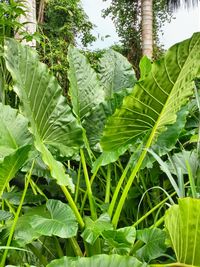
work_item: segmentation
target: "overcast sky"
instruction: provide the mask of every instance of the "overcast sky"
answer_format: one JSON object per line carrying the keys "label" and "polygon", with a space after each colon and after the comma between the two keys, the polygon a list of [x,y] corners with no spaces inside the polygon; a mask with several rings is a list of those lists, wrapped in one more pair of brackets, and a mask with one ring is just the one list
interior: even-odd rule
{"label": "overcast sky", "polygon": [[[160,39],[163,44],[166,49],[175,43],[183,40],[188,38],[195,32],[200,31],[200,7],[198,8],[187,10],[181,9],[173,15],[176,17],[170,24],[166,24],[163,28],[164,34]],[[90,47],[93,49],[99,49],[111,46],[113,44],[118,42],[118,37],[111,19],[107,17],[106,19],[102,18],[101,15],[102,9],[105,9],[109,4],[110,0],[105,2],[101,0],[82,0],[82,5],[85,11],[89,17],[90,21],[96,25],[93,34],[99,39]],[[104,38],[107,34],[111,36],[108,38]],[[105,40],[100,40],[103,38]]]}

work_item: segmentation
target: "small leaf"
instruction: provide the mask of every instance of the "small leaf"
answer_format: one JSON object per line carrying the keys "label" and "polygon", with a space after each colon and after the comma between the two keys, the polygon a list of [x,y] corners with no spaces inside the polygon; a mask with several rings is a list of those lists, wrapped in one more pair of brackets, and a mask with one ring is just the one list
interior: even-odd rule
{"label": "small leaf", "polygon": [[137,255],[140,259],[145,261],[148,262],[161,256],[165,253],[166,249],[165,241],[166,237],[166,233],[160,229],[156,228],[151,228],[153,229],[147,228],[149,229],[139,230],[137,232],[137,239],[142,241],[146,244],[144,246],[137,251]]}
{"label": "small leaf", "polygon": [[120,229],[114,230],[105,230],[102,234],[103,238],[106,240],[109,247],[113,254],[128,254],[130,251],[135,241],[136,237],[136,231],[135,227],[131,227],[133,226],[129,227],[125,227]]}
{"label": "small leaf", "polygon": [[106,213],[104,214],[103,214],[95,221],[94,221],[88,217],[85,218],[85,221],[86,227],[84,231],[81,235],[86,242],[93,245],[97,239],[102,233],[103,231],[108,230],[112,230],[113,228],[113,227],[110,222],[110,218],[108,214]]}
{"label": "small leaf", "polygon": [[63,238],[69,238],[74,236],[77,234],[78,226],[74,213],[68,205],[61,202],[62,201],[55,200],[51,199],[53,200],[48,200],[46,206],[48,210],[48,218],[36,215],[31,218],[31,220],[30,224],[34,230],[38,233],[42,235],[51,236],[55,235],[60,237]]}

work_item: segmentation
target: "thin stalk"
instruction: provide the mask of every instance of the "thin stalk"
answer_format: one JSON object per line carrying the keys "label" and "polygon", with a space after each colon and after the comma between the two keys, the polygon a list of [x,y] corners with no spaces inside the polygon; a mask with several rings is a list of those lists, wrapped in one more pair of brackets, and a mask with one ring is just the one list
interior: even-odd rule
{"label": "thin stalk", "polygon": [[108,212],[110,216],[111,218],[112,216],[112,214],[117,200],[120,190],[125,179],[128,171],[130,167],[132,160],[131,162],[132,157],[131,157],[126,167],[123,172],[117,185],[112,198],[108,211]]}
{"label": "thin stalk", "polygon": [[[35,162],[33,161],[29,174],[27,176],[27,181],[25,176],[25,184],[22,196],[14,219],[12,226],[10,230],[10,232],[6,245],[6,247],[9,247],[11,243],[12,239],[15,229],[17,223],[22,207],[26,194],[29,184],[31,178],[32,172],[34,165]],[[0,265],[2,267],[4,267],[6,260],[8,252],[8,250],[7,248],[4,252]]]}
{"label": "thin stalk", "polygon": [[77,241],[74,237],[70,238],[69,240],[73,248],[75,255],[78,256],[83,257],[83,254]]}
{"label": "thin stalk", "polygon": [[107,170],[106,185],[106,192],[105,199],[105,203],[109,203],[110,201],[110,195],[111,181],[111,167],[109,164]]}
{"label": "thin stalk", "polygon": [[81,216],[75,203],[66,187],[61,185],[60,187],[62,190],[68,202],[74,213],[79,224],[82,230],[84,228],[84,224],[85,225],[83,220]]}
{"label": "thin stalk", "polygon": [[37,191],[40,195],[44,196],[44,197],[47,202],[48,198],[47,197],[38,186],[35,182],[31,179],[30,183],[33,190],[33,187],[35,191],[36,189],[36,193],[37,195]]}
{"label": "thin stalk", "polygon": [[[134,179],[140,168],[147,153],[147,152],[146,148],[141,154],[137,163],[130,176],[124,189],[120,199],[114,215],[112,221],[114,227],[118,227],[117,226],[122,209],[128,194],[130,188],[134,180]],[[146,147],[149,147],[151,143],[151,138],[149,138],[148,143]],[[152,137],[153,139],[153,136]]]}
{"label": "thin stalk", "polygon": [[31,244],[28,244],[29,249],[30,249],[35,256],[39,259],[40,263],[41,264],[43,265],[41,266],[46,266],[48,263],[47,259],[42,255],[44,254],[41,254],[41,253],[34,245],[30,243]]}
{"label": "thin stalk", "polygon": [[78,174],[76,188],[74,201],[75,201],[76,204],[78,200],[78,198],[80,185],[80,181],[81,169],[81,162],[80,160],[79,165]]}
{"label": "thin stalk", "polygon": [[197,101],[197,105],[199,112],[199,126],[198,133],[197,148],[197,152],[199,155],[200,149],[200,101],[197,88],[196,85],[194,86],[196,101]]}
{"label": "thin stalk", "polygon": [[150,208],[152,209],[153,208],[149,194],[145,183],[143,175],[140,175],[139,177],[140,181],[141,179],[142,185],[144,189],[147,193],[146,194],[147,198],[147,202]]}
{"label": "thin stalk", "polygon": [[[134,228],[135,227],[139,224],[144,220],[151,214],[166,202],[169,198],[169,197],[166,197],[165,199],[160,202],[144,215],[133,224]],[[177,194],[175,193],[177,192],[172,192],[174,193],[170,194],[170,197],[172,197]]]}
{"label": "thin stalk", "polygon": [[64,254],[61,247],[57,237],[54,236],[55,244],[56,249],[59,257],[60,258],[64,256]]}
{"label": "thin stalk", "polygon": [[86,164],[84,153],[82,149],[80,149],[81,160],[83,168],[84,175],[86,184],[87,191],[90,207],[91,214],[91,218],[94,220],[98,219],[97,218],[96,210],[93,196],[91,186],[89,177]]}
{"label": "thin stalk", "polygon": [[16,211],[15,210],[9,202],[8,200],[5,200],[6,205],[8,206],[9,210],[14,216],[15,218],[16,214]]}

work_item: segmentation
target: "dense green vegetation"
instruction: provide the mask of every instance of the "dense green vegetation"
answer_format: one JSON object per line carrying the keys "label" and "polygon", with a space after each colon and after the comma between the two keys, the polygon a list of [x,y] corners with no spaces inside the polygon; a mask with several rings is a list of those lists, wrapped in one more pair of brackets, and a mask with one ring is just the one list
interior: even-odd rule
{"label": "dense green vegetation", "polygon": [[[62,91],[56,80],[44,64],[39,62],[37,53],[11,39],[6,39],[4,54],[6,66],[13,79],[13,88],[20,100],[19,111],[1,103],[1,146],[0,181],[2,201],[1,221],[2,219],[1,245],[13,248],[2,253],[2,264],[8,259],[9,264],[27,262],[36,265],[45,265],[55,258],[66,256],[105,254],[129,255],[129,258],[102,256],[106,264],[128,260],[125,266],[135,261],[141,266],[145,263],[168,263],[178,261],[198,266],[199,262],[197,251],[199,242],[188,244],[184,249],[185,258],[176,251],[176,242],[183,242],[182,239],[192,235],[192,228],[188,233],[174,232],[175,227],[182,223],[196,225],[194,240],[199,238],[198,231],[198,181],[199,165],[196,143],[198,136],[198,126],[195,122],[198,112],[198,92],[196,88],[196,101],[194,95],[194,79],[199,75],[198,56],[200,36],[196,33],[192,38],[172,47],[162,60],[151,64],[145,57],[141,63],[141,78],[137,82],[130,64],[119,54],[111,50],[106,52],[99,63],[99,72],[95,73],[83,55],[75,47],[70,47],[68,54],[70,90],[69,89],[70,103],[62,95]],[[52,262],[50,266],[69,265],[72,258],[63,258],[60,262]],[[172,247],[176,253],[176,258],[165,241],[171,237]],[[88,261],[101,261],[100,256],[83,261],[87,267]],[[164,217],[167,201],[172,206]],[[180,208],[180,217],[173,211]],[[183,211],[189,209],[192,216]],[[175,206],[177,196],[180,204]],[[15,248],[27,249],[19,252]],[[166,232],[162,226],[164,219]],[[175,56],[178,62],[172,61]],[[134,228],[139,225],[139,229]]]}
{"label": "dense green vegetation", "polygon": [[[200,266],[200,205],[199,126],[200,102],[199,98],[200,54],[200,33],[194,34],[191,38],[171,47],[162,58],[152,63],[146,56],[141,59],[138,80],[132,66],[120,53],[110,49],[100,53],[91,65],[84,53],[71,44],[63,54],[67,77],[62,78],[63,73],[56,70],[44,58],[41,52],[42,45],[39,41],[37,49],[33,49],[20,43],[13,38],[13,26],[22,27],[16,19],[24,11],[12,1],[10,25],[6,19],[2,24],[1,43],[0,110],[0,246],[0,266],[22,266],[73,267],[80,266],[113,267],[117,266],[152,267],[167,266],[194,267]],[[7,7],[5,1],[2,6]]]}

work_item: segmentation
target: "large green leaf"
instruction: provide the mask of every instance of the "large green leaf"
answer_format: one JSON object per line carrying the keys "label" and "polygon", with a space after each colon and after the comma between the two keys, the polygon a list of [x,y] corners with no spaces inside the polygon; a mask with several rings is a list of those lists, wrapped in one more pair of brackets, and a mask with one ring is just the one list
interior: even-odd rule
{"label": "large green leaf", "polygon": [[127,256],[113,255],[107,255],[101,254],[103,255],[99,255],[93,256],[89,258],[78,258],[64,257],[60,259],[52,261],[51,263],[46,266],[48,267],[80,267],[78,266],[85,267],[146,267],[148,266],[144,263],[139,262],[136,258]]}
{"label": "large green leaf", "polygon": [[0,163],[0,197],[1,197],[3,192],[11,179],[15,176],[16,172],[21,168],[27,159],[28,158],[28,154],[30,150],[30,145],[25,145],[27,146],[23,146],[17,149],[12,153],[7,156],[3,157],[5,158]]}
{"label": "large green leaf", "polygon": [[115,110],[121,106],[124,97],[128,95],[131,91],[136,82],[135,74],[132,66],[124,56],[119,53],[112,50],[108,50],[104,54],[100,60],[99,65],[99,77],[102,88],[104,90],[106,97],[106,101],[103,102],[91,111],[90,115],[84,120],[83,126],[86,130],[87,136],[89,140],[91,146],[95,145],[100,141],[107,118],[113,114]]}
{"label": "large green leaf", "polygon": [[[67,104],[67,100],[62,95],[62,91],[57,81],[48,70],[46,65],[40,63],[36,52],[28,47],[22,45],[11,39],[6,41],[5,48],[5,55],[6,65],[12,76],[14,81],[14,89],[21,101],[23,114],[29,119],[31,131],[35,137],[36,141],[36,147],[42,154],[44,162],[47,164],[52,171],[51,176],[57,180],[59,184],[68,185],[73,191],[73,185],[71,180],[65,175],[65,171],[61,166],[52,156],[48,150],[48,147],[52,147],[57,150],[58,150],[61,156],[71,156],[82,144],[82,130],[81,128],[72,114],[70,108]],[[53,172],[54,168],[60,171]]]}
{"label": "large green leaf", "polygon": [[30,224],[34,230],[38,233],[42,235],[50,236],[54,235],[58,236],[62,238],[69,238],[74,236],[77,234],[78,226],[74,213],[68,205],[61,202],[62,201],[55,200],[51,199],[53,200],[48,200],[46,205],[48,210],[48,217],[38,216],[40,215],[34,215],[31,219]]}
{"label": "large green leaf", "polygon": [[113,50],[109,50],[104,53],[104,54],[100,60],[99,66],[100,72],[99,71],[99,76],[102,86],[104,89],[106,96],[107,100],[113,98],[113,94],[121,91],[127,88],[133,88],[134,85],[136,81],[135,73],[132,66],[124,56],[123,56],[119,53]]}
{"label": "large green leaf", "polygon": [[104,101],[104,93],[103,89],[100,85],[97,75],[90,65],[87,61],[86,57],[82,54],[81,54],[77,48],[70,46],[68,51],[68,55],[69,69],[68,75],[70,83],[70,94],[74,112],[78,118],[82,121],[84,118],[90,114],[91,110]]}
{"label": "large green leaf", "polygon": [[178,200],[178,205],[173,206],[166,212],[165,219],[165,226],[169,233],[173,248],[177,257],[177,261],[181,264],[187,264],[193,266],[200,266],[200,206],[200,199],[184,198]]}
{"label": "large green leaf", "polygon": [[124,99],[122,107],[115,112],[106,125],[101,143],[104,150],[112,154],[115,159],[127,150],[129,146],[139,139],[146,138],[146,148],[150,147],[160,133],[166,130],[168,124],[173,124],[176,120],[176,113],[187,101],[189,97],[193,94],[193,89],[194,85],[193,81],[195,77],[199,75],[200,71],[199,63],[200,57],[200,33],[195,33],[192,38],[175,45],[169,50],[163,59],[154,63],[149,74],[145,79],[138,82],[134,88],[133,92]]}
{"label": "large green leaf", "polygon": [[19,114],[17,110],[13,109],[9,106],[4,105],[0,102],[0,126],[1,124],[0,131],[0,158],[4,159],[3,158],[13,152],[14,152],[14,150],[31,142],[31,138],[30,134],[28,130],[28,122],[26,118]]}

